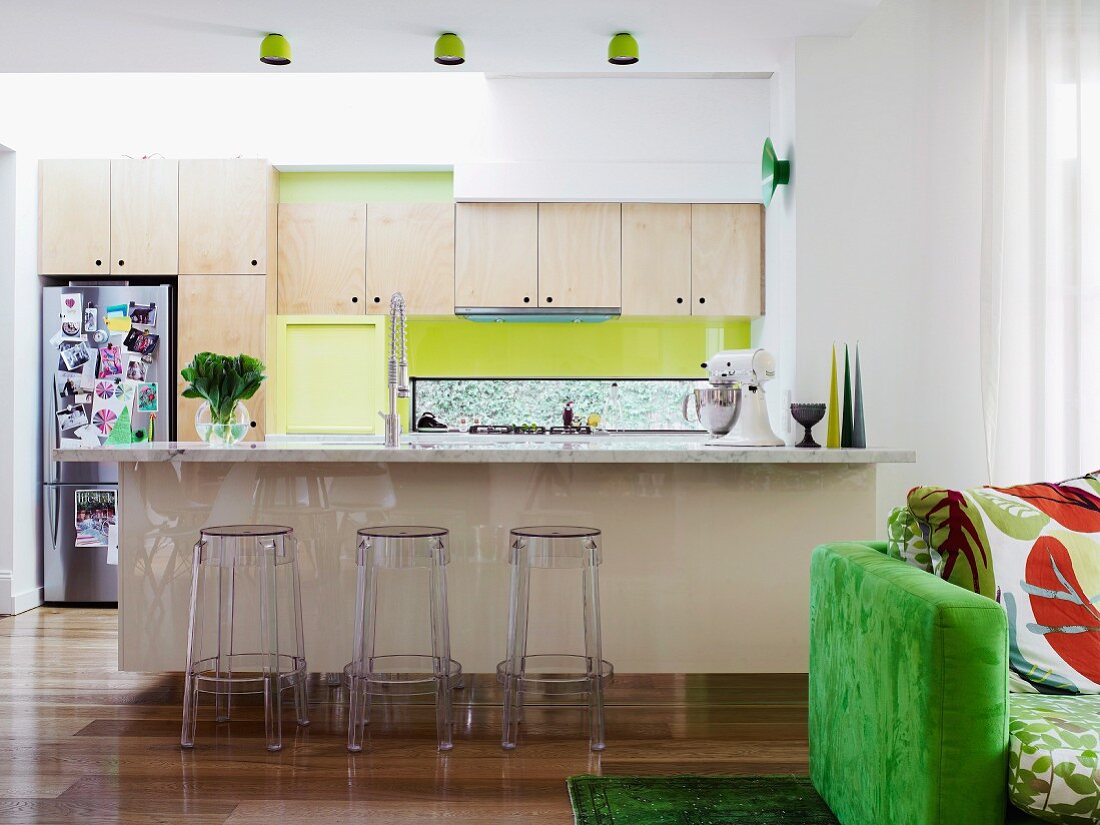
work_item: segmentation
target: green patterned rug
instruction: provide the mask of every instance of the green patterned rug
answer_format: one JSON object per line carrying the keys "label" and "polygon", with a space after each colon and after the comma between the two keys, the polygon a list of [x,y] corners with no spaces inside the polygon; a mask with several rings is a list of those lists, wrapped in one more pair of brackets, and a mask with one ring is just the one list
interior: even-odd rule
{"label": "green patterned rug", "polygon": [[814,789],[808,777],[787,775],[714,777],[706,776],[628,777],[612,776],[586,776],[569,777],[568,784],[576,825],[838,825],[836,819]]}

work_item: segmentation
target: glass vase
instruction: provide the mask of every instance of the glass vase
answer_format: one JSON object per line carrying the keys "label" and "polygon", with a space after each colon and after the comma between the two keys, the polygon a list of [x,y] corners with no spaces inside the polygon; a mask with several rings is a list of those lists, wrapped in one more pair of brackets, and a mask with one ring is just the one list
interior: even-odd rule
{"label": "glass vase", "polygon": [[232,445],[241,442],[246,436],[250,427],[250,418],[247,410],[243,402],[238,401],[226,420],[217,420],[213,417],[211,408],[208,402],[203,402],[195,416],[195,429],[200,439],[208,444],[217,445]]}

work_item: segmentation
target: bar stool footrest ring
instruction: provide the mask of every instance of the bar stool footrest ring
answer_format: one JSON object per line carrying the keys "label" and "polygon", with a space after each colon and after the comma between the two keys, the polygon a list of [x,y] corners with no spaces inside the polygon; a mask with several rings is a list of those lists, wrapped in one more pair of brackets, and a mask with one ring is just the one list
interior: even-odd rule
{"label": "bar stool footrest ring", "polygon": [[[390,654],[372,657],[371,672],[363,675],[368,681],[371,695],[423,695],[435,693],[437,676],[434,670],[435,657],[425,654]],[[462,688],[463,675],[462,664],[450,658],[448,675],[452,689]],[[344,688],[350,689],[355,662],[350,662],[343,669],[342,684]]]}
{"label": "bar stool footrest ring", "polygon": [[[587,693],[589,688],[588,657],[577,654],[531,654],[523,658],[520,675],[516,679],[517,689],[522,692],[536,687],[546,694],[572,694]],[[613,680],[614,670],[612,663],[606,660],[601,660],[598,676],[604,686]],[[511,675],[511,661],[506,659],[498,663],[496,668],[497,680],[502,686]],[[539,668],[538,672],[528,672],[531,666]]]}

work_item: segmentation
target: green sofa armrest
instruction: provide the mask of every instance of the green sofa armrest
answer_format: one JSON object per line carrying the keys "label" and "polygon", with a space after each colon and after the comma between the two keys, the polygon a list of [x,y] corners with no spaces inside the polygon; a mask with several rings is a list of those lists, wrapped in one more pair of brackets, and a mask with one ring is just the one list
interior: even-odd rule
{"label": "green sofa armrest", "polygon": [[809,734],[811,778],[816,788],[844,825],[963,825],[1001,824],[1005,822],[1008,742],[1008,640],[1006,616],[998,604],[885,555],[881,542],[828,544],[814,550],[811,565]]}

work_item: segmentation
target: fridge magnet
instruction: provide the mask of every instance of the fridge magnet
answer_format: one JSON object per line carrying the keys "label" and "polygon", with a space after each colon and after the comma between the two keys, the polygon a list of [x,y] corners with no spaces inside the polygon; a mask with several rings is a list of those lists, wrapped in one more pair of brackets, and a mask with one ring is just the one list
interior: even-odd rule
{"label": "fridge magnet", "polygon": [[121,350],[119,346],[113,343],[109,343],[99,349],[99,365],[97,377],[104,378],[122,374],[123,371]]}
{"label": "fridge magnet", "polygon": [[104,308],[104,321],[115,320],[122,318],[128,318],[128,304],[119,304],[109,305]]}
{"label": "fridge magnet", "polygon": [[126,378],[131,381],[142,382],[146,379],[147,365],[141,356],[130,356],[128,360],[126,372]]}
{"label": "fridge magnet", "polygon": [[124,346],[129,350],[144,355],[151,355],[156,349],[159,343],[159,335],[135,328],[132,328],[123,341]]}
{"label": "fridge magnet", "polygon": [[131,301],[128,305],[128,315],[132,324],[146,326],[156,326],[157,308],[155,303],[144,304],[136,303]]}
{"label": "fridge magnet", "polygon": [[113,490],[77,490],[75,494],[75,524],[76,534],[75,547],[107,547],[112,525],[117,529],[117,493]]}
{"label": "fridge magnet", "polygon": [[142,383],[139,387],[137,395],[137,408],[139,412],[158,412],[158,384],[154,382],[152,383]]}
{"label": "fridge magnet", "polygon": [[107,342],[109,337],[108,331],[103,329],[97,329],[92,335],[93,341],[98,344],[103,344]]}
{"label": "fridge magnet", "polygon": [[82,406],[72,406],[58,411],[56,415],[60,433],[70,430],[73,430],[88,424],[88,418],[87,413]]}
{"label": "fridge magnet", "polygon": [[91,359],[91,352],[84,341],[79,341],[67,345],[63,345],[60,351],[60,358],[66,370],[71,372],[84,365]]}

